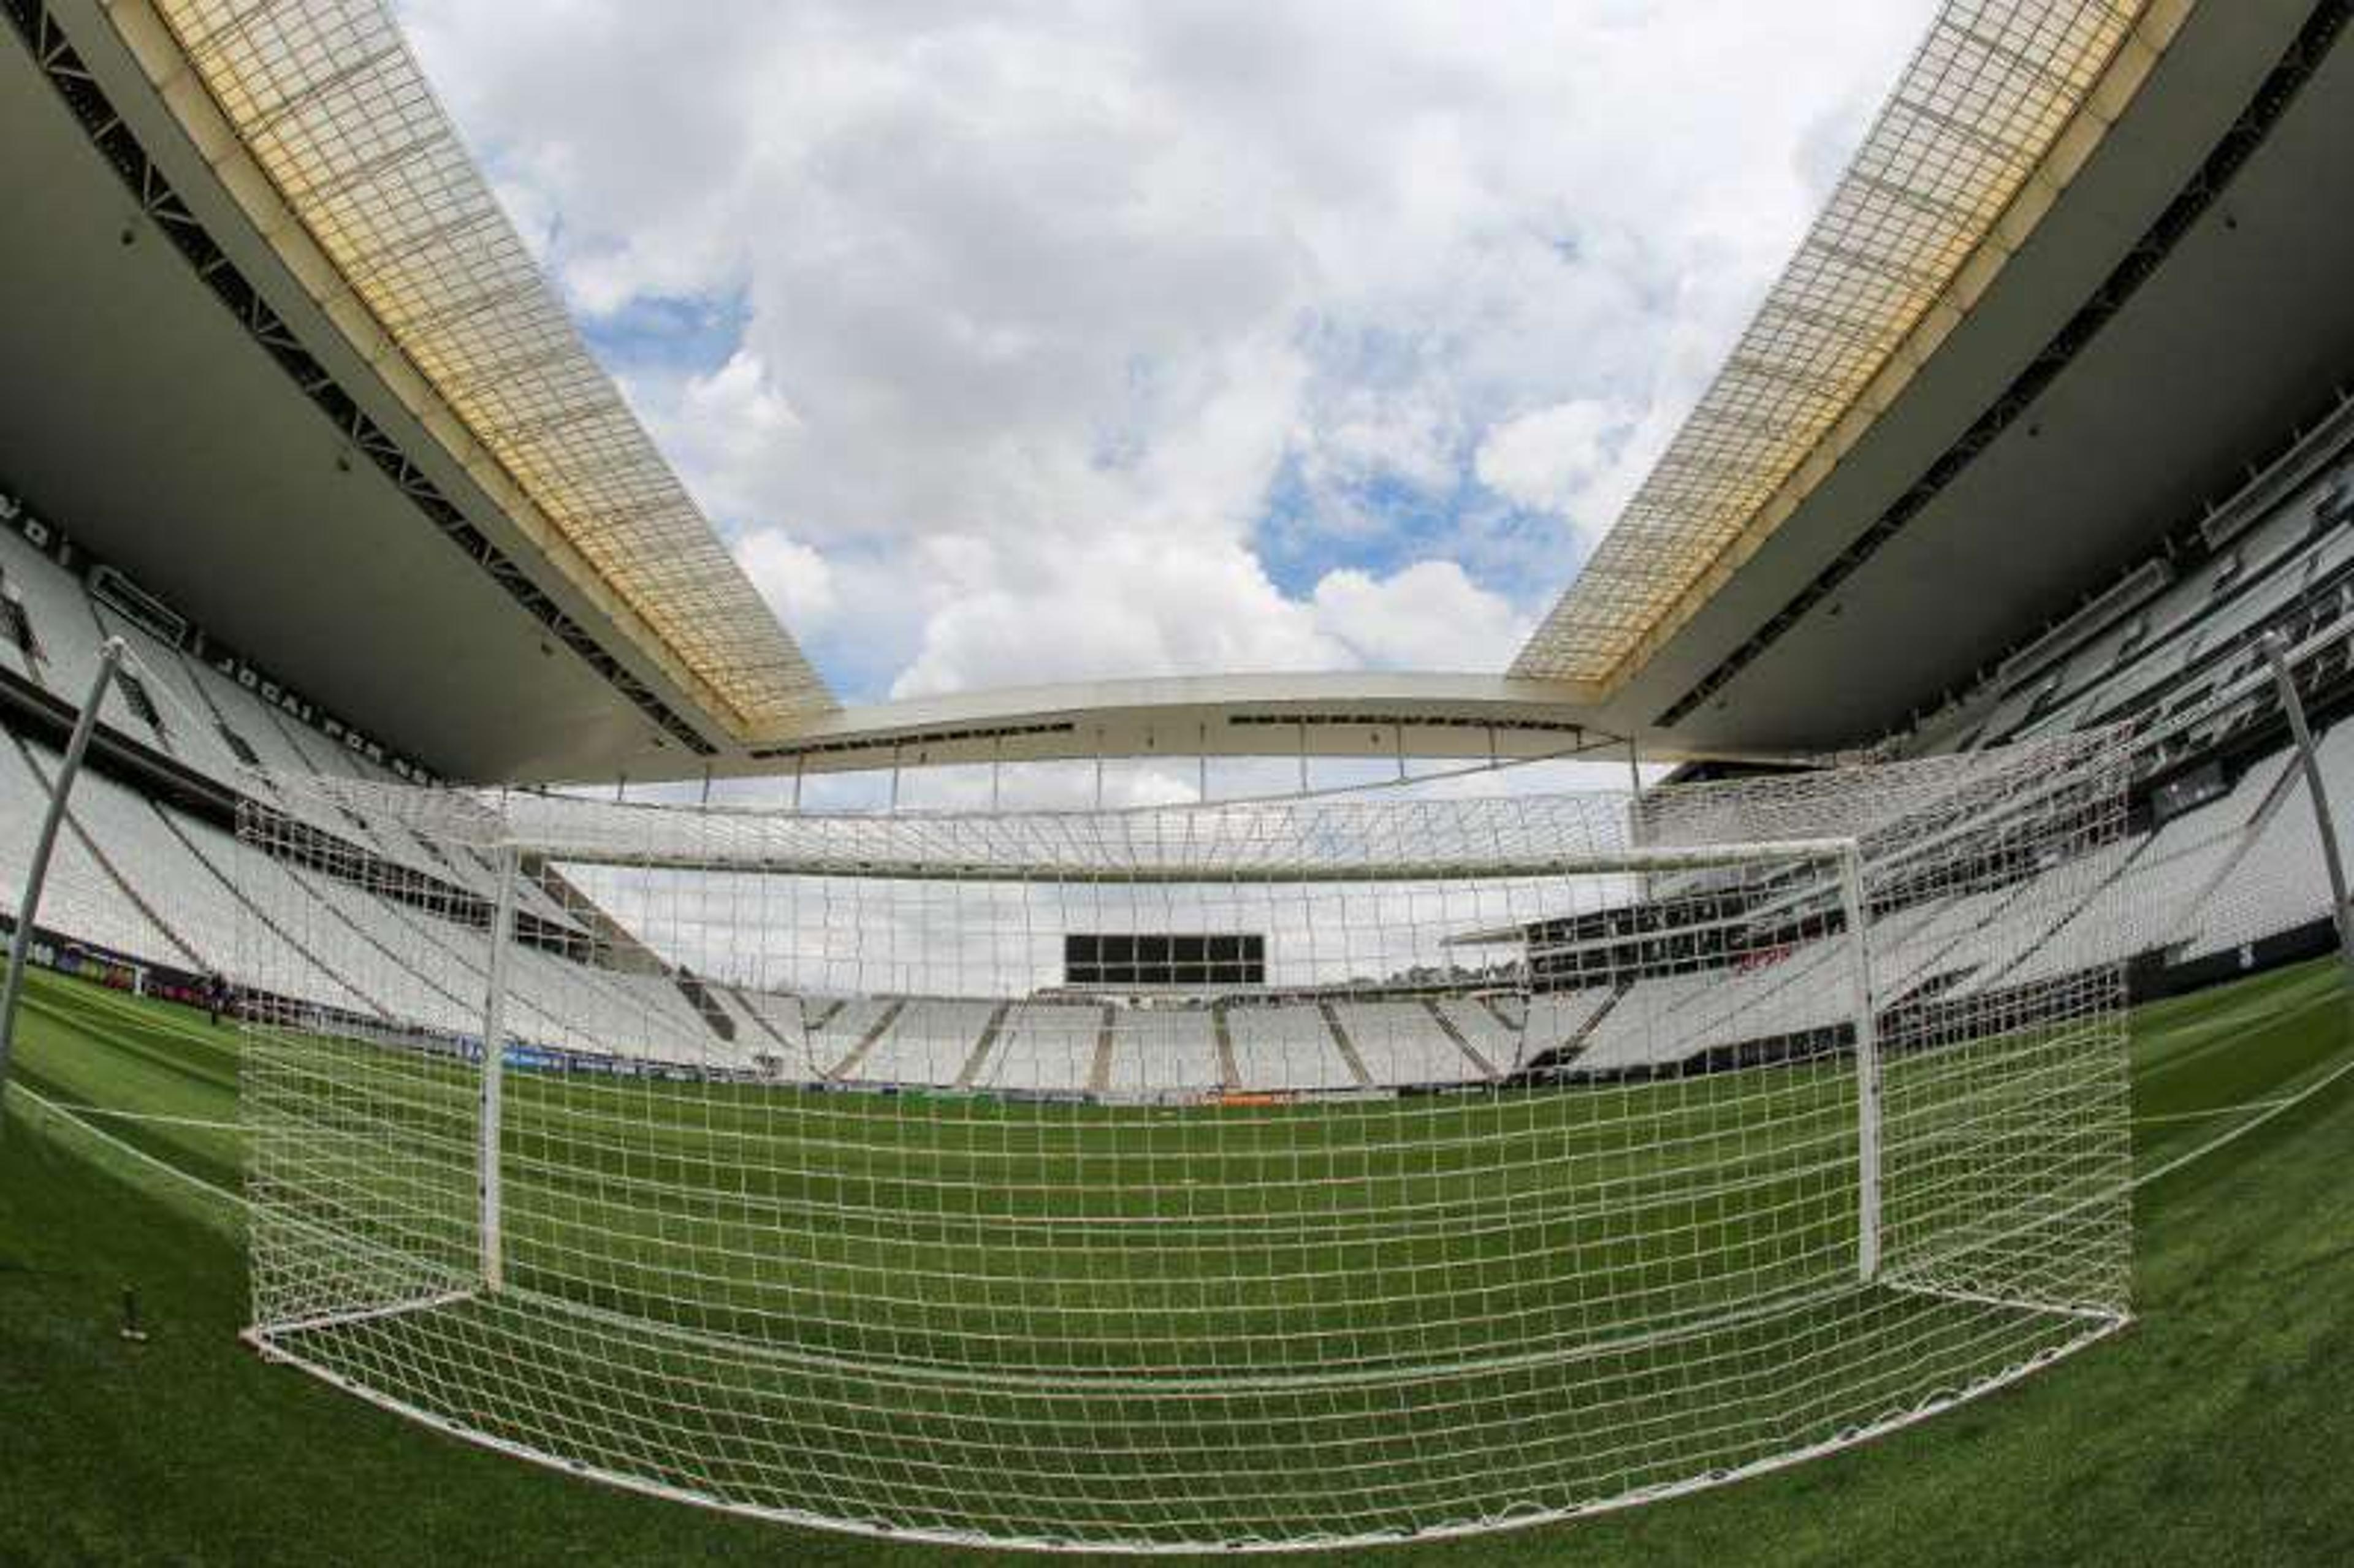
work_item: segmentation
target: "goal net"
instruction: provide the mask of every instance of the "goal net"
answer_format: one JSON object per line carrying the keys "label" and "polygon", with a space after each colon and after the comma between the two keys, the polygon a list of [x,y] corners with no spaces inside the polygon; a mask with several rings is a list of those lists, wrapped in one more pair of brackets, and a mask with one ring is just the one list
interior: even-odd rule
{"label": "goal net", "polygon": [[2123,1322],[2129,1256],[2122,936],[2099,897],[2125,853],[2122,757],[2097,736],[1932,761],[1618,794],[1224,804],[1120,811],[849,816],[663,809],[570,798],[279,781],[242,819],[244,1103],[249,1127],[254,1342],[365,1397],[478,1442],[640,1489],[809,1524],[954,1541],[1136,1549],[1285,1547],[1473,1531],[1618,1505],[1752,1473],[1872,1436],[2006,1383]]}

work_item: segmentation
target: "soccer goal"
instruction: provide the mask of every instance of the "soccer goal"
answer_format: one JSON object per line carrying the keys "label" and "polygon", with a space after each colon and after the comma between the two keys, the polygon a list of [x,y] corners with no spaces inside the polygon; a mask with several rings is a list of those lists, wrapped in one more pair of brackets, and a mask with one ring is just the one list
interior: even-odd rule
{"label": "soccer goal", "polygon": [[947,1541],[1125,1550],[1292,1548],[1479,1531],[1623,1505],[1755,1473],[1888,1431],[2018,1378],[2125,1321],[2129,1254],[2122,933],[2102,928],[2126,854],[2122,757],[2097,736],[1951,758],[1621,794],[1292,801],[1086,812],[835,815],[662,809],[568,798],[280,782],[242,820],[246,1011],[255,1344],[363,1396],[466,1438],[629,1488],[805,1524]]}

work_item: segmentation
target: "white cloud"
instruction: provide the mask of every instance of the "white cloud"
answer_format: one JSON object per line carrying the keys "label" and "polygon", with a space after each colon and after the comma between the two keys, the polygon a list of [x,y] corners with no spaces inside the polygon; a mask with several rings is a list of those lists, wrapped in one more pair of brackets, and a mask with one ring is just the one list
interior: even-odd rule
{"label": "white cloud", "polygon": [[1500,668],[1527,634],[1529,622],[1501,596],[1478,587],[1454,561],[1419,561],[1384,578],[1348,567],[1325,574],[1304,601],[1284,598],[1248,552],[1231,541],[1115,538],[1080,554],[953,595],[928,620],[919,653],[893,688],[894,696],[1068,679],[1075,671],[1274,671],[1368,667],[1467,671]]}
{"label": "white cloud", "polygon": [[625,388],[666,455],[689,481],[701,503],[717,515],[783,523],[768,515],[767,499],[780,474],[801,459],[802,419],[774,382],[758,353],[741,348],[713,372],[652,385],[631,381]]}
{"label": "white cloud", "polygon": [[1502,596],[1479,588],[1453,561],[1428,560],[1415,564],[1383,580],[1346,568],[1325,575],[1313,591],[1312,607],[1319,626],[1347,645],[1362,662],[1374,666],[1446,671],[1494,670],[1503,665],[1528,633],[1528,623]]}
{"label": "white cloud", "polygon": [[767,602],[787,624],[808,632],[823,631],[834,614],[837,603],[834,575],[828,562],[818,551],[793,539],[779,528],[762,527],[747,532],[737,542],[735,553],[738,563]]}
{"label": "white cloud", "polygon": [[1347,646],[1320,630],[1311,610],[1282,598],[1250,553],[1233,539],[1139,533],[1115,533],[1088,544],[1055,544],[1051,553],[1021,552],[1016,562],[993,558],[941,603],[924,627],[921,646],[891,694],[902,697],[982,686],[1044,683],[1083,674],[1143,672],[1334,668],[1347,662]]}
{"label": "white cloud", "polygon": [[[432,76],[578,308],[597,314],[656,297],[726,301],[744,313],[741,346],[705,376],[635,371],[629,392],[705,507],[741,534],[743,559],[855,694],[1013,679],[1504,657],[1670,434],[1792,246],[1934,1],[1842,0],[1762,6],[1750,0],[1503,0],[1471,7],[1412,0],[1209,0],[932,6],[840,0],[640,7],[614,0],[406,0],[402,12]],[[1447,557],[1386,577],[1353,566]]]}
{"label": "white cloud", "polygon": [[1615,452],[1630,429],[1628,414],[1597,399],[1577,399],[1524,414],[1491,428],[1478,450],[1475,468],[1482,483],[1531,509],[1564,512],[1594,487],[1596,479],[1612,465]]}

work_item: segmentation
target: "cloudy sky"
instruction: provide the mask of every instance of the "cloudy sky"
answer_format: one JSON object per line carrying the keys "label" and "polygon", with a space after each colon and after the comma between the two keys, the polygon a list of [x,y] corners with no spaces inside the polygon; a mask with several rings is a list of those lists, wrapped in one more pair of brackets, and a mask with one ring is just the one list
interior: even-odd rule
{"label": "cloudy sky", "polygon": [[620,0],[401,0],[400,12],[429,72],[600,355],[763,592],[843,695],[854,700],[1081,676],[1342,667],[1500,668],[1570,577],[1706,381],[1839,173],[1931,15],[1935,0],[708,0],[653,6]]}

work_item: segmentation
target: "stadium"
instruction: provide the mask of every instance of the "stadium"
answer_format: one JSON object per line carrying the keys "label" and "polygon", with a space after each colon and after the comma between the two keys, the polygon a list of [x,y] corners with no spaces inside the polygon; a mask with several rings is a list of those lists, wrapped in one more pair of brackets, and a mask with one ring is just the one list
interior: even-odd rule
{"label": "stadium", "polygon": [[842,698],[602,365],[383,0],[0,0],[0,898],[13,939],[0,1052],[0,1547],[9,1561],[952,1560],[984,1552],[1365,1553],[1397,1562],[2340,1562],[2354,1554],[2354,1200],[2341,1155],[2354,1131],[2354,938],[2336,830],[2354,798],[2354,5],[2343,0],[1944,0],[1745,328],[1508,665],[1206,672]]}

